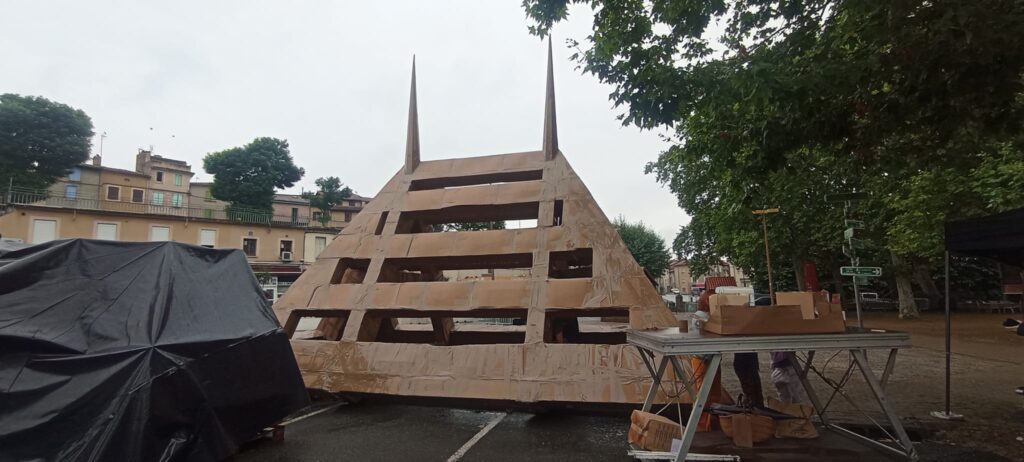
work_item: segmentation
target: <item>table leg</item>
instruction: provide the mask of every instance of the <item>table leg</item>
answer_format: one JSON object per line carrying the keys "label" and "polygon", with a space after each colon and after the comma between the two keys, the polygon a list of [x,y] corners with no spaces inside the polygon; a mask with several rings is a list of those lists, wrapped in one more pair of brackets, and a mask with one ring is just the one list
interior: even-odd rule
{"label": "table leg", "polygon": [[660,386],[669,361],[668,356],[663,356],[656,372],[652,378],[652,384],[644,403],[642,409],[643,412],[648,412],[650,411]]}
{"label": "table leg", "polygon": [[691,369],[687,368],[684,369],[684,364],[680,361],[678,356],[671,356],[670,359],[677,378],[679,380],[681,380],[686,391],[691,400],[693,401],[695,394],[690,380],[694,380],[694,375]]}
{"label": "table leg", "polygon": [[653,354],[647,350],[639,346],[636,346],[640,356],[645,366],[653,378],[656,374],[656,370],[655,370],[652,362],[653,358]]}
{"label": "table leg", "polygon": [[891,406],[885,396],[883,388],[869,367],[864,350],[851,350],[854,359],[864,378],[893,428],[907,457],[913,460],[917,459],[916,449],[915,449],[895,411]]}
{"label": "table leg", "polygon": [[797,369],[797,372],[805,391],[821,421],[824,426],[828,427],[831,425],[825,413],[826,410],[816,393],[809,380],[808,373],[812,361],[814,357],[814,350],[808,352],[808,355],[806,367],[802,366],[799,360],[794,360],[794,365]]}
{"label": "table leg", "polygon": [[693,400],[691,412],[685,425],[683,437],[675,461],[680,462],[685,461],[693,441],[697,428],[699,422],[716,376],[717,376],[722,359],[722,354],[712,354],[699,390]]}
{"label": "table leg", "polygon": [[894,348],[890,351],[886,365],[882,376],[880,380],[880,384],[883,390],[886,388],[887,382],[894,368],[895,363],[898,350]]}

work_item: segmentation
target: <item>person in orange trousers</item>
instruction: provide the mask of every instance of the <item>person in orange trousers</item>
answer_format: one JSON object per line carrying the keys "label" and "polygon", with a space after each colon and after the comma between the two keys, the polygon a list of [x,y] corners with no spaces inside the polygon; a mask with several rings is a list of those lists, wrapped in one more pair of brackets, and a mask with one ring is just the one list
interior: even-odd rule
{"label": "person in orange trousers", "polygon": [[[704,378],[708,364],[699,356],[693,356],[690,360],[694,378],[693,390],[699,390],[703,386]],[[712,403],[722,403],[721,373],[715,375],[708,397],[706,408]],[[708,432],[718,427],[717,416],[705,411],[698,422],[697,432]]]}
{"label": "person in orange trousers", "polygon": [[[708,364],[701,356],[693,356],[690,361],[694,379],[693,390],[700,390],[703,385],[704,379]],[[717,373],[713,380],[705,409],[713,403],[722,403],[721,373]],[[707,411],[703,412],[699,421],[697,431],[702,432],[710,431],[718,427],[717,417]],[[703,292],[698,300],[698,310],[708,312],[710,311],[710,305],[709,301],[710,295],[714,293],[714,288]]]}

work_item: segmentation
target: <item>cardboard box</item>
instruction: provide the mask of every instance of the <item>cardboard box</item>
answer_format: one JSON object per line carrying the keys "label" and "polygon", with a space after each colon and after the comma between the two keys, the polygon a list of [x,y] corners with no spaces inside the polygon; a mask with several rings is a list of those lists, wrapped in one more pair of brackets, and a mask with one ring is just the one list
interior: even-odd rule
{"label": "cardboard box", "polygon": [[734,295],[712,295],[709,301],[711,308],[710,318],[703,328],[708,332],[724,335],[774,335],[828,333],[843,333],[846,327],[841,308],[837,305],[830,304],[822,294],[814,292],[776,292],[776,300],[780,305],[752,307],[746,304],[735,304]]}
{"label": "cardboard box", "polygon": [[775,438],[781,438],[813,439],[819,436],[817,431],[811,419],[815,413],[814,408],[810,405],[791,403],[784,403],[769,397],[765,400],[767,408],[795,417],[791,419],[781,419],[775,422]]}
{"label": "cardboard box", "polygon": [[653,451],[670,451],[673,438],[678,438],[681,434],[681,426],[672,420],[662,416],[637,410],[633,410],[631,417],[631,424],[627,440],[641,449]]}

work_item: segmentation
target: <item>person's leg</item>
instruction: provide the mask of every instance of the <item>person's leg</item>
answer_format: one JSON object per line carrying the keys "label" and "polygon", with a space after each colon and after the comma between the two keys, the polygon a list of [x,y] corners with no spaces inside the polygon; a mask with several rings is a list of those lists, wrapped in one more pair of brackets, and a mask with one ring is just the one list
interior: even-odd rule
{"label": "person's leg", "polygon": [[779,400],[784,403],[791,403],[793,398],[790,393],[791,388],[787,382],[787,378],[785,374],[785,368],[775,367],[773,364],[771,371],[771,379],[779,397]]}
{"label": "person's leg", "polygon": [[756,353],[736,353],[734,356],[734,370],[740,382],[741,388],[747,405],[762,408],[764,407],[764,400],[762,386],[759,374],[758,358]]}
{"label": "person's leg", "polygon": [[799,374],[794,366],[791,364],[781,368],[784,376],[784,381],[788,391],[789,400],[784,400],[784,402],[791,403],[800,403],[805,404],[810,402],[802,384],[800,379]]}

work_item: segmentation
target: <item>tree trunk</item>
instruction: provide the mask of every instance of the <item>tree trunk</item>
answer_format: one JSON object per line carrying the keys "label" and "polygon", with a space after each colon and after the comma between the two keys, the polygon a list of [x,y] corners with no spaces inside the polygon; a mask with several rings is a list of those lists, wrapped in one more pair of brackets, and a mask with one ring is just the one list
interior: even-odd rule
{"label": "tree trunk", "polygon": [[797,291],[805,291],[805,281],[803,265],[803,259],[798,257],[794,257],[792,261],[793,268],[794,272]]}
{"label": "tree trunk", "polygon": [[934,281],[931,276],[931,267],[925,259],[924,261],[916,261],[914,264],[914,278],[919,287],[924,291],[929,300],[928,307],[929,310],[940,310],[943,306],[943,295]]}
{"label": "tree trunk", "polygon": [[911,319],[919,317],[919,313],[914,300],[914,295],[911,280],[909,276],[911,269],[903,257],[891,252],[891,258],[893,265],[894,278],[896,283],[899,300],[899,317],[902,319]]}

